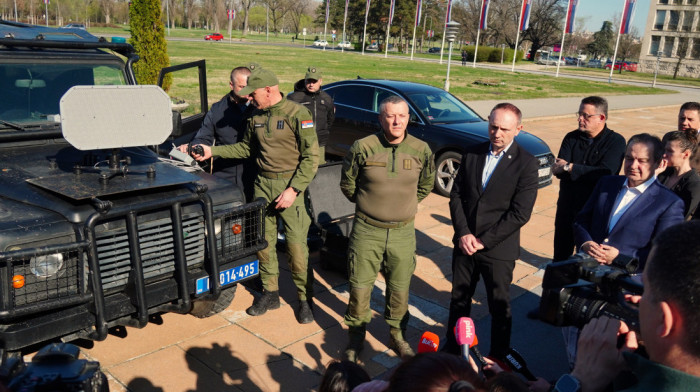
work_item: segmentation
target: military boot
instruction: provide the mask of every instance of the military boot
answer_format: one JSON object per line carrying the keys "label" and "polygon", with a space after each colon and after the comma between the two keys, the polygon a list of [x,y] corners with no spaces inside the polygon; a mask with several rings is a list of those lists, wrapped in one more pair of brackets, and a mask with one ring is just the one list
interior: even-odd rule
{"label": "military boot", "polygon": [[398,328],[391,328],[390,333],[391,340],[390,347],[392,349],[404,360],[409,358],[415,355],[415,354],[410,345],[404,338],[404,331]]}
{"label": "military boot", "polygon": [[344,352],[344,359],[354,363],[357,363],[360,354],[363,349],[365,337],[366,329],[363,327],[350,327],[348,332],[349,340],[348,344]]}
{"label": "military boot", "polygon": [[314,317],[312,309],[312,304],[311,300],[300,300],[300,301],[297,313],[297,321],[301,324],[306,324],[310,323],[314,321]]}
{"label": "military boot", "polygon": [[253,303],[250,307],[246,309],[246,313],[252,316],[258,316],[263,314],[270,310],[276,309],[280,308],[280,304],[279,291],[265,291],[263,295],[255,299]]}

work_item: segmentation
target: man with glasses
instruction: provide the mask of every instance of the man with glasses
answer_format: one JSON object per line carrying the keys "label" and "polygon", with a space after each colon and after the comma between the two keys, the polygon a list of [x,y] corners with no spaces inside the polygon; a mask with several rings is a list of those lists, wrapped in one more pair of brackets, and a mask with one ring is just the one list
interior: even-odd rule
{"label": "man with glasses", "polygon": [[583,98],[576,116],[578,123],[578,129],[568,133],[563,140],[556,160],[553,166],[553,174],[560,179],[560,188],[555,221],[554,247],[553,262],[567,260],[573,253],[574,248],[573,225],[574,219],[591,194],[601,176],[619,174],[625,150],[625,138],[606,126],[608,104],[605,98],[594,96]]}
{"label": "man with glasses", "polygon": [[329,136],[329,131],[335,119],[335,111],[333,99],[326,92],[321,89],[322,83],[322,74],[319,68],[312,66],[308,68],[304,79],[299,80],[294,86],[294,92],[289,94],[288,99],[304,106],[311,112],[315,123],[319,146],[319,164],[325,163],[325,149]]}

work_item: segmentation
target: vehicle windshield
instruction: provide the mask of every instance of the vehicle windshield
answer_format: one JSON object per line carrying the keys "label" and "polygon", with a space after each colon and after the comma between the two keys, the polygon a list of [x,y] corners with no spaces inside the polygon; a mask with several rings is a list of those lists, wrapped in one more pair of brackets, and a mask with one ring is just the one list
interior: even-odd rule
{"label": "vehicle windshield", "polygon": [[431,123],[457,123],[482,121],[477,114],[458,99],[447,92],[442,91],[438,91],[434,93],[419,93],[407,94],[409,98],[415,105]]}
{"label": "vehicle windshield", "polygon": [[117,64],[91,64],[74,62],[69,64],[18,62],[0,64],[0,125],[0,129],[7,130],[13,130],[33,124],[60,123],[59,103],[61,98],[67,90],[76,85],[126,85],[122,68]]}

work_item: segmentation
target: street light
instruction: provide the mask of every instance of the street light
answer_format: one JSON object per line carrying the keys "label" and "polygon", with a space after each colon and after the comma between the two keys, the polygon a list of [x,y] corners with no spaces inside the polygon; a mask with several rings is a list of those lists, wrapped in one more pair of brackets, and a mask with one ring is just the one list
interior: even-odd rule
{"label": "street light", "polygon": [[657,59],[654,73],[654,77],[652,85],[652,88],[654,88],[656,84],[657,76],[660,63],[660,59],[662,54],[662,51],[658,50],[660,51],[657,51]]}
{"label": "street light", "polygon": [[445,38],[449,43],[449,49],[447,63],[447,71],[445,85],[444,90],[449,91],[450,85],[449,80],[451,59],[453,46],[453,43],[455,40],[459,31],[460,23],[454,21],[450,21],[446,24],[445,33]]}

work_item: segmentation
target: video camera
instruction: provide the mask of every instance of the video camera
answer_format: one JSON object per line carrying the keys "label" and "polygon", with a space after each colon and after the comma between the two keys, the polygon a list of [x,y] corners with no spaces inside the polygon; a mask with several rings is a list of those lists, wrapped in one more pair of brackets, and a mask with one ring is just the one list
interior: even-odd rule
{"label": "video camera", "polygon": [[547,264],[542,285],[543,289],[539,310],[539,319],[556,326],[575,326],[581,328],[592,319],[602,316],[606,316],[624,321],[632,330],[638,330],[639,321],[638,310],[624,299],[625,294],[642,295],[643,285],[629,274],[637,270],[638,260],[629,256],[619,255],[611,265],[600,264],[597,260],[580,252],[565,261]]}
{"label": "video camera", "polygon": [[78,359],[80,351],[77,346],[65,343],[54,343],[46,346],[39,350],[28,364],[24,362],[22,358],[6,358],[0,368],[0,384],[7,386],[8,391],[49,391],[53,392],[72,391],[97,392],[109,392],[107,377],[100,370],[99,362]]}

